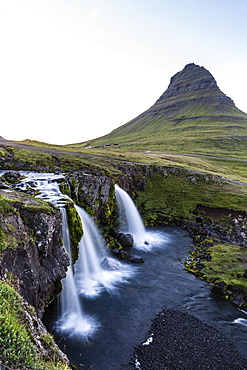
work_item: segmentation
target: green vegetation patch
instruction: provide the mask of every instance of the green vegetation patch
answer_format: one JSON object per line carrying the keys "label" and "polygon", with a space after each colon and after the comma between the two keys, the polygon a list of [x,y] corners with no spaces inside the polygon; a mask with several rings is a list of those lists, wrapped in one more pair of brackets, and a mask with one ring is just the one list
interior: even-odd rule
{"label": "green vegetation patch", "polygon": [[5,157],[6,153],[3,149],[0,149],[0,157]]}
{"label": "green vegetation patch", "polygon": [[245,211],[247,208],[247,190],[245,186],[236,185],[222,180],[214,176],[207,176],[202,174],[194,173],[182,169],[166,168],[167,176],[164,176],[161,171],[154,172],[152,176],[148,177],[145,191],[137,191],[136,204],[141,213],[146,224],[151,224],[175,221],[183,219],[190,220],[194,218],[194,213],[198,205],[202,205],[213,208],[226,208],[230,210],[241,210]]}
{"label": "green vegetation patch", "polygon": [[78,258],[79,252],[79,248],[78,244],[80,241],[83,235],[83,227],[81,219],[75,207],[73,202],[71,202],[66,204],[66,208],[70,233],[71,251],[72,263],[75,263]]}
{"label": "green vegetation patch", "polygon": [[6,197],[0,194],[0,213],[2,214],[6,214],[15,213],[16,210],[15,209],[13,206],[13,201]]}
{"label": "green vegetation patch", "polygon": [[202,265],[204,266],[201,271],[202,276],[206,281],[215,283],[223,281],[227,286],[226,290],[231,290],[230,286],[234,286],[239,288],[244,295],[245,299],[247,298],[247,278],[243,277],[247,269],[247,252],[246,248],[231,244],[218,244],[208,248],[207,252],[211,258],[210,257],[210,261],[201,261]]}
{"label": "green vegetation patch", "polygon": [[54,208],[51,204],[40,199],[35,198],[35,203],[37,204],[23,204],[21,208],[26,211],[33,214],[40,213],[45,213],[50,215],[54,214]]}
{"label": "green vegetation patch", "polygon": [[55,168],[54,167],[52,159],[52,155],[47,151],[37,150],[28,149],[18,148],[14,147],[14,156],[15,160],[21,163],[26,163],[30,165],[39,166],[43,166],[51,168]]}
{"label": "green vegetation patch", "polygon": [[0,281],[0,357],[0,361],[2,364],[12,368],[46,370],[51,369],[64,370],[69,368],[61,363],[57,365],[52,362],[52,360],[42,358],[32,339],[32,335],[26,323],[22,299],[19,294],[4,281]]}

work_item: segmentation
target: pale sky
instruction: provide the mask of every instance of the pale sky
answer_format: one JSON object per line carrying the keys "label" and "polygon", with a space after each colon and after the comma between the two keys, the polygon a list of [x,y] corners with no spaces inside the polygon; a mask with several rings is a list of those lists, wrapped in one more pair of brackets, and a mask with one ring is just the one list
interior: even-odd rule
{"label": "pale sky", "polygon": [[193,63],[203,66],[213,74],[221,90],[233,99],[237,107],[247,113],[247,72],[247,0],[33,0],[0,0],[0,136],[12,140],[20,140],[29,139],[58,144],[78,143],[104,135],[132,119],[154,104],[160,96],[167,88],[171,77],[189,63]]}

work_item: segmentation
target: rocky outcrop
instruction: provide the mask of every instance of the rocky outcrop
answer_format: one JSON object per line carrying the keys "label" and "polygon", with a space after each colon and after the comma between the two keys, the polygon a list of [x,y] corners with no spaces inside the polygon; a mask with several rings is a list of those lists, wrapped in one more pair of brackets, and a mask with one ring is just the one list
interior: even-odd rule
{"label": "rocky outcrop", "polygon": [[[209,218],[197,217],[197,222],[183,222],[183,227],[189,231],[194,244],[191,247],[190,255],[184,264],[187,271],[196,275],[196,276],[205,280],[211,284],[212,293],[222,298],[229,299],[237,306],[241,307],[247,305],[247,296],[245,287],[246,283],[247,272],[246,268],[247,226],[246,212],[232,212],[222,209],[221,214],[227,214],[227,216],[224,215],[224,220]],[[217,266],[221,266],[225,272],[223,275],[218,269],[214,274],[215,259],[211,256],[215,248],[217,255]],[[210,268],[210,273],[204,270],[207,261],[211,264]],[[216,209],[215,214],[219,216],[220,209]],[[213,214],[213,209],[208,209],[209,213]]]}
{"label": "rocky outcrop", "polygon": [[[212,119],[216,121],[220,119],[228,121],[232,119],[232,114],[238,111],[241,113],[236,107],[232,99],[226,96],[219,88],[212,74],[203,67],[191,63],[185,66],[184,69],[173,76],[167,89],[160,97],[153,106],[141,114],[138,118],[150,117],[163,117],[171,120],[173,124],[178,125],[189,120],[195,121],[203,117]],[[234,120],[239,120],[239,119],[247,121],[247,116],[243,114],[234,116]]]}
{"label": "rocky outcrop", "polygon": [[[155,103],[160,109],[165,110],[174,109],[172,108],[179,109],[185,105],[198,103],[203,100],[203,102],[209,105],[216,104],[215,110],[224,108],[225,111],[227,106],[228,107],[234,108],[235,106],[233,101],[223,93],[219,89],[215,80],[211,73],[204,68],[191,63],[185,66],[183,70],[172,77],[168,88]],[[197,96],[190,96],[190,92],[194,92]],[[188,99],[185,99],[187,94]]]}
{"label": "rocky outcrop", "polygon": [[106,223],[111,216],[115,208],[114,180],[112,177],[99,173],[95,173],[95,171],[86,173],[77,171],[79,172],[73,172],[68,175],[68,181],[70,185],[71,192],[71,196],[75,202],[88,212],[96,220],[100,220],[102,224]]}
{"label": "rocky outcrop", "polygon": [[27,302],[34,307],[38,315],[41,317],[45,307],[61,289],[60,280],[65,277],[68,264],[69,264],[68,258],[62,246],[61,233],[61,218],[60,211],[46,204],[41,203],[33,198],[21,193],[9,192],[1,192],[1,201],[2,211],[0,215],[1,248],[0,253],[0,279],[13,281],[18,291]]}

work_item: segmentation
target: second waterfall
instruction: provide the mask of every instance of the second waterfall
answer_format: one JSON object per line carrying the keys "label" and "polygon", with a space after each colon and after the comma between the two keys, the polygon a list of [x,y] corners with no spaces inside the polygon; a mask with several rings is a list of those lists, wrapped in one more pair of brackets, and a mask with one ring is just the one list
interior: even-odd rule
{"label": "second waterfall", "polygon": [[138,210],[133,201],[126,191],[125,191],[116,184],[115,187],[115,191],[118,211],[119,227],[119,233],[129,233],[133,235],[135,248],[143,251],[148,252],[155,248],[163,246],[164,240],[164,235],[157,232],[147,232],[145,228],[144,224]]}
{"label": "second waterfall", "polygon": [[88,298],[94,298],[100,294],[101,292],[105,290],[109,292],[116,289],[118,285],[127,281],[126,279],[132,277],[134,270],[131,266],[121,263],[115,259],[112,258],[106,248],[106,244],[97,226],[87,212],[77,205],[76,208],[82,220],[84,234],[79,244],[79,258],[75,265],[75,279],[77,290],[79,294]]}

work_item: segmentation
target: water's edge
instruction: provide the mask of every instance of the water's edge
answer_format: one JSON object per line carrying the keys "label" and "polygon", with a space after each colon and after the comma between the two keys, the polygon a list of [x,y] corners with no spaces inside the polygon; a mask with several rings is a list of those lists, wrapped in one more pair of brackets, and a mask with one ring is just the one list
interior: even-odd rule
{"label": "water's edge", "polygon": [[[172,309],[181,309],[228,335],[242,354],[247,358],[247,351],[245,347],[247,336],[247,322],[245,313],[240,311],[230,303],[212,296],[209,285],[183,270],[183,262],[187,256],[191,242],[186,231],[175,227],[166,227],[156,231],[163,235],[165,240],[162,246],[147,253],[138,250],[138,255],[143,255],[147,260],[142,264],[137,266],[138,273],[126,283],[110,294],[105,292],[95,300],[84,299],[83,304],[86,311],[94,315],[100,323],[101,327],[94,337],[85,342],[75,338],[73,340],[55,335],[62,350],[68,355],[70,359],[80,370],[88,368],[113,370],[120,369],[122,364],[127,364],[133,352],[134,348],[144,341],[154,318],[164,307]],[[50,310],[48,317],[44,320],[52,331],[52,323],[55,318],[55,312]]]}

